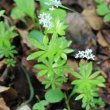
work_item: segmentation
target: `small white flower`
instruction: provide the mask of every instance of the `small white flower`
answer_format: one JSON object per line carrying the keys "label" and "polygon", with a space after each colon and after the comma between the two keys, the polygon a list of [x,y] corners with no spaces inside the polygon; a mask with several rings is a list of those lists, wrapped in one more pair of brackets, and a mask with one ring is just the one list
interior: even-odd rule
{"label": "small white flower", "polygon": [[50,0],[54,5],[55,6],[58,8],[58,6],[62,5],[61,4],[60,0]]}
{"label": "small white flower", "polygon": [[61,1],[59,0],[50,0],[47,2],[45,2],[45,5],[49,6],[53,6],[52,10],[55,6],[57,8],[61,5]]}
{"label": "small white flower", "polygon": [[95,56],[95,55],[92,54],[92,50],[91,49],[87,49],[84,51],[78,51],[78,52],[75,56],[75,58],[87,58],[87,60],[91,60],[89,59],[94,60]]}
{"label": "small white flower", "polygon": [[43,13],[38,16],[39,19],[39,23],[43,25],[43,27],[48,29],[48,30],[52,28],[53,26],[52,21],[51,23],[52,17],[49,13]]}

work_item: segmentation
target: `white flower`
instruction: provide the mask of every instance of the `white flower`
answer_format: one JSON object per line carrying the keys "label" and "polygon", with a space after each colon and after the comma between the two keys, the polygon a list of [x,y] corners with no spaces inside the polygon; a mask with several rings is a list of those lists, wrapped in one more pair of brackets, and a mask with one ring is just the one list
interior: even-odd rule
{"label": "white flower", "polygon": [[50,0],[47,2],[45,2],[45,5],[51,6],[55,6],[57,9],[61,4],[60,0]]}
{"label": "white flower", "polygon": [[48,29],[48,30],[52,28],[53,26],[52,21],[51,23],[52,17],[49,13],[43,13],[38,16],[39,19],[39,23],[43,25],[43,27]]}
{"label": "white flower", "polygon": [[84,51],[78,51],[78,52],[75,56],[75,58],[87,58],[87,60],[91,60],[89,59],[94,60],[95,56],[95,55],[92,54],[92,50],[91,49],[87,49]]}
{"label": "white flower", "polygon": [[61,4],[60,0],[50,0],[54,5],[55,6],[58,8],[58,6],[62,5]]}

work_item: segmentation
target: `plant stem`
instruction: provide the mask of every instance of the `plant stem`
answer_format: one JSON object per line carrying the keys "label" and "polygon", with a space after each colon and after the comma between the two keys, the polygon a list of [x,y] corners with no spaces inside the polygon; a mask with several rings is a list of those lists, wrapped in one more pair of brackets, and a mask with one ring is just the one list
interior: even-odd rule
{"label": "plant stem", "polygon": [[34,89],[32,85],[31,80],[27,72],[24,68],[23,65],[20,65],[20,66],[23,71],[25,75],[29,86],[30,94],[29,99],[21,104],[21,106],[24,105],[28,104],[32,99],[34,95]]}
{"label": "plant stem", "polygon": [[70,109],[69,100],[67,96],[66,93],[64,93],[65,101],[67,108],[67,110],[72,110]]}

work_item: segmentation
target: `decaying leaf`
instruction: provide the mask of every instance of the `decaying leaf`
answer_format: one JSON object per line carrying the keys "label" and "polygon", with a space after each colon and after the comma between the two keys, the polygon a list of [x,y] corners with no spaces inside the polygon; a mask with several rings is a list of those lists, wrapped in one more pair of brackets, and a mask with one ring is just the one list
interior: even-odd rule
{"label": "decaying leaf", "polygon": [[10,87],[0,86],[0,93],[1,93],[10,89]]}
{"label": "decaying leaf", "polygon": [[108,47],[109,46],[105,39],[104,38],[101,32],[98,32],[97,37],[98,43],[103,47]]}
{"label": "decaying leaf", "polygon": [[4,63],[6,60],[4,59],[0,61],[0,69],[3,67]]}
{"label": "decaying leaf", "polygon": [[28,31],[24,30],[17,29],[17,30],[19,33],[22,39],[22,42],[32,49],[36,49],[35,48],[30,40],[28,36]]}
{"label": "decaying leaf", "polygon": [[0,110],[10,110],[10,108],[5,104],[7,103],[5,103],[3,98],[0,98]]}
{"label": "decaying leaf", "polygon": [[104,30],[103,29],[102,34],[104,37],[107,43],[110,45],[110,30]]}
{"label": "decaying leaf", "polygon": [[96,9],[93,7],[92,7],[85,9],[82,13],[82,14],[90,25],[94,30],[98,30],[102,29],[103,25],[103,19],[97,15]]}

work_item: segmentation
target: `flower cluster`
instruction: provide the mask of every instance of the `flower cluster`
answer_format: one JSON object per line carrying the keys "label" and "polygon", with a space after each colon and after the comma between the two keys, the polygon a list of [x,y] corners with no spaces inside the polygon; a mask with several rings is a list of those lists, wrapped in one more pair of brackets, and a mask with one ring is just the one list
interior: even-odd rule
{"label": "flower cluster", "polygon": [[53,27],[53,23],[51,22],[52,18],[52,16],[48,13],[43,13],[38,16],[39,20],[39,23],[43,25],[43,27],[48,29],[48,30],[52,28]]}
{"label": "flower cluster", "polygon": [[75,56],[75,58],[87,58],[87,60],[91,60],[89,59],[94,60],[95,56],[95,55],[92,54],[92,50],[91,49],[87,49],[84,51],[78,51],[78,52]]}
{"label": "flower cluster", "polygon": [[56,9],[54,7],[58,8],[61,4],[60,0],[49,0],[49,2],[45,2],[45,5],[52,6],[52,7],[48,9],[52,11]]}

